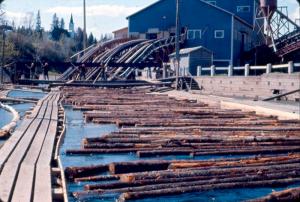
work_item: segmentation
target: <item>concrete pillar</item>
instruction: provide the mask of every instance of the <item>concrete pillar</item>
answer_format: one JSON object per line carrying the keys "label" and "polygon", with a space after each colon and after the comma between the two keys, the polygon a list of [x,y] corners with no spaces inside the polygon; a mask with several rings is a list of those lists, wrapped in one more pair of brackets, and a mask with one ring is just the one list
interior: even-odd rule
{"label": "concrete pillar", "polygon": [[228,67],[228,77],[234,76],[233,75],[233,67],[234,66],[230,65]]}
{"label": "concrete pillar", "polygon": [[163,76],[162,74],[163,78],[163,79],[167,78],[167,65],[165,64],[163,64]]}
{"label": "concrete pillar", "polygon": [[212,77],[215,76],[215,65],[212,65],[211,68],[211,75]]}
{"label": "concrete pillar", "polygon": [[152,79],[152,72],[151,67],[148,67],[149,73],[149,78]]}
{"label": "concrete pillar", "polygon": [[294,71],[294,65],[293,61],[290,61],[288,64],[288,74],[292,74]]}
{"label": "concrete pillar", "polygon": [[267,64],[266,69],[266,74],[270,74],[272,71],[272,64],[268,63],[270,64]]}
{"label": "concrete pillar", "polygon": [[197,76],[201,76],[202,74],[202,67],[201,66],[197,66]]}
{"label": "concrete pillar", "polygon": [[249,76],[250,74],[250,66],[251,65],[247,64],[246,63],[244,73],[245,77]]}
{"label": "concrete pillar", "polygon": [[138,77],[139,70],[137,69],[135,69],[135,77]]}

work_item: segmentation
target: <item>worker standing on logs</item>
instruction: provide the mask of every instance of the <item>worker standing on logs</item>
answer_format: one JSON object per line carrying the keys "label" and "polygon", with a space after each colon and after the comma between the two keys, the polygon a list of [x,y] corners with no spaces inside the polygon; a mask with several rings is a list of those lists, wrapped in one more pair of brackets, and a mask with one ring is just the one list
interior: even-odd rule
{"label": "worker standing on logs", "polygon": [[85,80],[86,78],[86,68],[84,64],[82,64],[79,68],[80,76],[80,80]]}
{"label": "worker standing on logs", "polygon": [[44,80],[49,80],[49,74],[48,76],[49,69],[49,65],[46,61],[45,64],[41,67],[43,68],[43,72]]}
{"label": "worker standing on logs", "polygon": [[25,66],[30,70],[30,79],[34,79],[35,77],[36,70],[36,66],[34,62],[32,62],[30,66],[28,65]]}

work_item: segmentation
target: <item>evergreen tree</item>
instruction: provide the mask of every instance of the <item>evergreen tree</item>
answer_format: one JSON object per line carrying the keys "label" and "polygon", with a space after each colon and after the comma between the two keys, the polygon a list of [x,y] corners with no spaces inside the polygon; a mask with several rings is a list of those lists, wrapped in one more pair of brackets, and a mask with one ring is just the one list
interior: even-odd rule
{"label": "evergreen tree", "polygon": [[13,19],[11,26],[12,24],[12,29],[15,30],[16,28],[15,21]]}
{"label": "evergreen tree", "polygon": [[35,28],[36,32],[41,32],[42,29],[41,24],[41,20],[40,11],[39,9],[37,14],[36,21],[36,30]]}
{"label": "evergreen tree", "polygon": [[55,28],[59,28],[59,20],[56,14],[56,12],[53,16],[51,28],[53,31]]}
{"label": "evergreen tree", "polygon": [[91,46],[94,42],[94,37],[92,33],[91,32],[88,38],[88,46]]}
{"label": "evergreen tree", "polygon": [[75,40],[77,44],[76,45],[76,50],[78,51],[83,49],[83,30],[79,27],[77,30],[76,34],[75,35]]}
{"label": "evergreen tree", "polygon": [[65,29],[65,23],[63,18],[61,18],[60,24],[60,28],[63,29]]}
{"label": "evergreen tree", "polygon": [[101,33],[100,41],[102,42],[104,39],[104,35],[102,34]]}

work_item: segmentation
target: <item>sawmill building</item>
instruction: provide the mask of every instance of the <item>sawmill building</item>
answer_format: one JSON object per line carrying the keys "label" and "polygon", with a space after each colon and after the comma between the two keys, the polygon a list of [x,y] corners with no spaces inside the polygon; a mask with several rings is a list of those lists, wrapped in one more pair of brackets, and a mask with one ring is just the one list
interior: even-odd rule
{"label": "sawmill building", "polygon": [[[245,62],[242,56],[243,52],[250,50],[254,46],[256,39],[256,33],[253,28],[255,21],[255,15],[256,1],[250,0],[180,0],[180,22],[181,30],[185,30],[186,34],[186,41],[183,48],[190,48],[200,46],[204,47],[213,53],[213,63],[217,66],[237,65],[241,65]],[[139,38],[154,39],[166,37],[175,34],[176,0],[159,0],[153,4],[135,13],[128,17],[128,29],[129,36]]]}

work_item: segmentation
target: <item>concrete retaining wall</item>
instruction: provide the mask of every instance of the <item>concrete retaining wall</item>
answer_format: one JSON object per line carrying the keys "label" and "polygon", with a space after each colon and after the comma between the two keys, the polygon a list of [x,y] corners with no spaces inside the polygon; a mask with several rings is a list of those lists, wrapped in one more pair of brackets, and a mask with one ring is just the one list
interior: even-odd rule
{"label": "concrete retaining wall", "polygon": [[[202,94],[210,94],[222,96],[229,96],[242,97],[254,99],[256,98],[259,99],[267,98],[273,96],[273,90],[276,89],[280,90],[280,94],[295,90],[300,88],[300,73],[290,74],[273,73],[271,74],[265,74],[261,76],[251,76],[247,77],[239,76],[232,77],[224,76],[216,76],[212,77],[208,76],[195,77],[195,79],[198,83],[203,89]],[[299,93],[288,96],[288,99],[293,101],[300,98],[300,93]]]}

